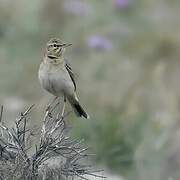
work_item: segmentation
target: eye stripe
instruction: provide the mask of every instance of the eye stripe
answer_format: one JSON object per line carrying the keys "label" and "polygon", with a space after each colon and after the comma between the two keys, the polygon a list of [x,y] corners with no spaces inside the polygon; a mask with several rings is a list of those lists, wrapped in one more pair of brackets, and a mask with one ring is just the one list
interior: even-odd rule
{"label": "eye stripe", "polygon": [[56,46],[54,47],[62,47],[63,45],[64,44],[60,44],[52,43],[53,44],[49,44],[48,46],[52,47]]}

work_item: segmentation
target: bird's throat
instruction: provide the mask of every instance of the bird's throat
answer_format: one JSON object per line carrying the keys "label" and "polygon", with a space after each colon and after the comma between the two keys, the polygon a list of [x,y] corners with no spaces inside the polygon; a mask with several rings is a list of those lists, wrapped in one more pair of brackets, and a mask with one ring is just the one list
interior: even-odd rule
{"label": "bird's throat", "polygon": [[49,62],[51,64],[56,65],[63,64],[64,60],[63,58],[59,58],[54,56],[48,55],[47,58],[47,62]]}
{"label": "bird's throat", "polygon": [[57,57],[50,55],[48,55],[48,58],[53,59],[57,59]]}

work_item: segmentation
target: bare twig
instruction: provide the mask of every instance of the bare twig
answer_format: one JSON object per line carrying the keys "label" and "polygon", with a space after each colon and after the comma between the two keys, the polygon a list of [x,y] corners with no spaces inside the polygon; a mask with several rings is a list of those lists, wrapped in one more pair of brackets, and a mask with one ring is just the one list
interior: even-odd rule
{"label": "bare twig", "polygon": [[[15,174],[19,172],[21,179],[35,180],[42,179],[46,179],[46,177],[51,177],[52,180],[61,177],[72,177],[76,176],[82,179],[89,180],[84,175],[92,176],[98,178],[105,178],[97,173],[102,171],[94,171],[91,166],[82,164],[82,162],[85,162],[85,158],[92,156],[87,153],[88,148],[82,146],[83,140],[75,140],[68,136],[65,121],[69,113],[65,113],[65,102],[63,102],[63,107],[60,113],[55,113],[54,110],[59,106],[59,102],[53,106],[50,104],[44,115],[40,138],[39,145],[35,145],[35,149],[34,153],[29,153],[27,145],[33,131],[27,128],[27,119],[29,114],[31,110],[34,105],[30,106],[24,113],[21,113],[20,117],[16,119],[14,128],[9,128],[4,125],[1,122],[3,111],[3,106],[1,107],[0,118],[0,127],[2,134],[0,137],[0,171],[1,173],[1,168],[7,166],[2,170],[5,172],[12,178],[10,179],[15,179]],[[57,159],[55,165],[51,166],[53,159]],[[7,171],[8,169],[12,169],[12,171]],[[2,178],[4,178],[6,176],[2,175]]]}
{"label": "bare twig", "polygon": [[2,122],[3,109],[3,106],[1,106],[0,117],[0,122]]}

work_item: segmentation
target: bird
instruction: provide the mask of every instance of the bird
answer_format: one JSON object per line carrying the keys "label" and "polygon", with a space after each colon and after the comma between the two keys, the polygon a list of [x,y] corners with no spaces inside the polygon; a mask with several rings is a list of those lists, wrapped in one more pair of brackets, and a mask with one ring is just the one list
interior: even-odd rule
{"label": "bird", "polygon": [[40,83],[43,88],[47,91],[52,94],[56,97],[63,97],[64,99],[64,105],[66,104],[66,100],[68,100],[72,107],[75,113],[78,117],[83,117],[87,119],[89,119],[89,115],[88,114],[83,108],[80,104],[76,92],[77,88],[75,80],[74,74],[70,65],[64,57],[65,49],[73,44],[65,43],[64,43],[58,38],[52,38],[47,42],[45,51],[44,56],[41,63],[40,64],[38,74]]}

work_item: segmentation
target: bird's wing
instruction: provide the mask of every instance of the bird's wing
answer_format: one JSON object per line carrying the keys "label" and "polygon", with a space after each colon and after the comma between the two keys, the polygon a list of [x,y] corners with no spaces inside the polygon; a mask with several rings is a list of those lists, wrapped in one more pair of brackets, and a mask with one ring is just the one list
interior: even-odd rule
{"label": "bird's wing", "polygon": [[70,65],[66,60],[65,62],[67,63],[65,64],[66,70],[67,70],[74,85],[75,89],[76,92],[76,85],[75,78],[74,74]]}

